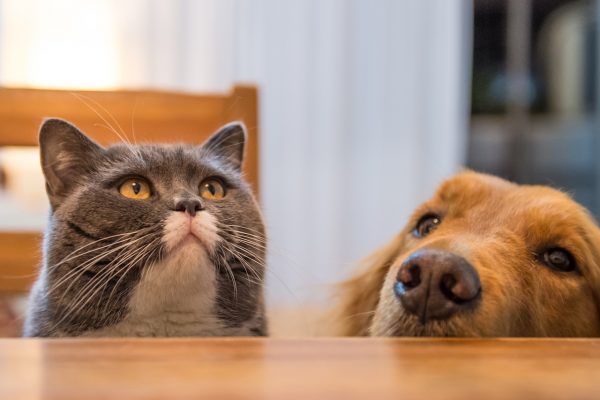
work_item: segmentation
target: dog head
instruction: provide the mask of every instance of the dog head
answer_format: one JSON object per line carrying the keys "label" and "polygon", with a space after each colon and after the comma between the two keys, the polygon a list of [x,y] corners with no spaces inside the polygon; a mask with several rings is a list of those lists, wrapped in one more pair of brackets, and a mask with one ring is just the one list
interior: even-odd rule
{"label": "dog head", "polygon": [[366,268],[341,286],[342,297],[340,325],[342,333],[348,335],[408,336],[600,336],[600,317],[598,310],[600,287],[600,231],[587,211],[562,192],[547,187],[517,185],[492,176],[465,171],[443,183],[432,198],[417,209],[404,229],[389,243],[366,260]]}

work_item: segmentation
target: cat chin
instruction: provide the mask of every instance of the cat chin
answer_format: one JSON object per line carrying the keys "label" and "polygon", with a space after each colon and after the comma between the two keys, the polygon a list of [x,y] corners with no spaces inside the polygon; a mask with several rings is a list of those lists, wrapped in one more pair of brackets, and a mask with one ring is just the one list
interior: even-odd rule
{"label": "cat chin", "polygon": [[179,252],[190,247],[196,247],[201,246],[209,253],[213,251],[219,238],[217,231],[218,231],[216,219],[213,215],[206,211],[203,211],[198,213],[193,217],[186,213],[178,212],[172,212],[165,221],[163,232],[163,240],[169,252]]}
{"label": "cat chin", "polygon": [[186,257],[191,256],[200,256],[204,257],[207,256],[207,250],[206,246],[199,238],[192,234],[189,234],[182,239],[181,239],[179,243],[169,250],[169,255],[174,257],[179,256],[183,253]]}
{"label": "cat chin", "polygon": [[145,318],[152,318],[165,312],[190,313],[194,314],[198,312],[209,316],[216,294],[216,280],[215,269],[203,246],[199,243],[189,242],[169,254],[161,261],[147,267],[134,291],[130,301],[129,307],[134,317]]}
{"label": "cat chin", "polygon": [[[181,279],[186,280],[188,275],[203,274],[206,269],[214,270],[213,264],[205,244],[191,234],[185,238],[174,248],[168,252],[163,262],[159,264],[158,268],[162,268],[169,276],[160,279],[171,279],[180,276]],[[152,267],[157,269],[157,266]]]}
{"label": "cat chin", "polygon": [[213,313],[217,294],[215,269],[207,258],[205,249],[201,244],[190,241],[158,263],[151,266],[133,291],[128,306],[129,313],[118,324],[95,331],[89,332],[89,336],[107,337],[116,336],[212,336],[236,333],[229,332]]}
{"label": "cat chin", "polygon": [[128,305],[129,312],[124,319],[117,324],[96,331],[88,332],[89,336],[105,337],[118,336],[219,336],[231,334],[244,334],[227,328],[214,314],[215,303],[217,295],[217,286],[215,269],[208,255],[205,244],[192,234],[189,234],[159,262],[149,266],[133,292]]}

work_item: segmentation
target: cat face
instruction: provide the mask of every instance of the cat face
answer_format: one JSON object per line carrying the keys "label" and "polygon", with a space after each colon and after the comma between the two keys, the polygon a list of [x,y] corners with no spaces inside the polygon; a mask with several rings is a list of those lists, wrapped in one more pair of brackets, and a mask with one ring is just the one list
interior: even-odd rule
{"label": "cat face", "polygon": [[185,145],[132,145],[123,143],[106,148],[99,146],[70,124],[60,120],[48,120],[42,126],[40,136],[42,162],[51,209],[50,224],[45,236],[44,266],[32,294],[32,306],[25,334],[48,336],[62,335],[159,336],[253,334],[265,334],[262,288],[265,259],[265,234],[260,211],[248,185],[243,179],[241,169],[245,139],[244,128],[238,124],[225,126],[201,146]]}

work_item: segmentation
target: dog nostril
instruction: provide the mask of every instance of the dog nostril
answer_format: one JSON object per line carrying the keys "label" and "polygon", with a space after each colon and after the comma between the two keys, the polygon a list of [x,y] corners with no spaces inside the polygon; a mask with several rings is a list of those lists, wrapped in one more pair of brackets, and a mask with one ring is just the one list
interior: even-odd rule
{"label": "dog nostril", "polygon": [[411,289],[417,287],[421,282],[421,269],[418,264],[412,264],[408,266],[400,268],[398,273],[397,280],[404,285],[406,289]]}
{"label": "dog nostril", "polygon": [[480,286],[476,282],[472,282],[467,279],[462,279],[458,280],[453,274],[447,273],[442,276],[440,280],[440,291],[444,296],[446,298],[456,304],[463,304],[471,301],[480,293]]}

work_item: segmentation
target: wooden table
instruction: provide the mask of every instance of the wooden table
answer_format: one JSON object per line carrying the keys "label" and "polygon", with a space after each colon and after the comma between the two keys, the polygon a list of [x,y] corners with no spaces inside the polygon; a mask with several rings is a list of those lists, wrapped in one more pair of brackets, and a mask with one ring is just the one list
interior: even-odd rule
{"label": "wooden table", "polygon": [[40,340],[0,339],[0,400],[27,399],[242,399],[257,398],[280,399],[371,399],[539,399],[562,398],[569,399],[600,399],[600,340],[538,340],[376,339],[174,339]]}

